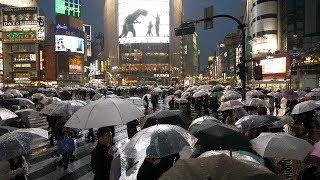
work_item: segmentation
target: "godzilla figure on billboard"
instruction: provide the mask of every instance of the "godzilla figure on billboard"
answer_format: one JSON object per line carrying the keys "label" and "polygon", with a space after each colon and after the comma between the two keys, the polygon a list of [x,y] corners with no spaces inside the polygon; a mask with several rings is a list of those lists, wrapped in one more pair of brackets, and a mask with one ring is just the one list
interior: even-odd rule
{"label": "godzilla figure on billboard", "polygon": [[122,32],[119,38],[126,37],[130,31],[133,35],[133,37],[136,37],[136,32],[134,26],[134,24],[138,24],[142,23],[137,20],[140,16],[146,16],[148,15],[148,11],[141,9],[139,9],[137,10],[131,14],[128,15],[125,20],[123,26]]}

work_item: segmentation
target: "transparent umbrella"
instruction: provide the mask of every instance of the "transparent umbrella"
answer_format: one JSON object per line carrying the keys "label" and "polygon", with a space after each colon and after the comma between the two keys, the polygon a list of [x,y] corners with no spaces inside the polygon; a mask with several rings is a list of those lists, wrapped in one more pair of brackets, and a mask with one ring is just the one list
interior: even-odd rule
{"label": "transparent umbrella", "polygon": [[225,102],[231,100],[236,100],[241,98],[242,97],[241,94],[235,91],[231,90],[226,90],[224,93],[224,94],[220,99],[221,102]]}
{"label": "transparent umbrella", "polygon": [[234,109],[240,108],[244,106],[244,104],[238,100],[228,100],[230,101],[222,102],[221,104],[218,110],[218,111],[222,111]]}
{"label": "transparent umbrella", "polygon": [[45,130],[38,128],[31,128],[27,129],[20,129],[7,133],[2,136],[0,136],[0,161],[7,160],[14,157],[30,152],[36,145],[35,143],[40,137],[40,139],[44,138],[48,139],[48,132]]}
{"label": "transparent umbrella", "polygon": [[60,98],[56,97],[45,97],[41,99],[40,102],[41,103],[45,105],[48,105],[54,102],[61,101],[62,101]]}
{"label": "transparent umbrella", "polygon": [[167,156],[173,154],[178,153],[189,148],[193,148],[197,140],[194,136],[187,131],[180,127],[172,125],[156,125],[151,127],[144,129],[138,132],[129,142],[125,148],[123,152],[126,157],[133,158],[145,157],[150,158],[159,158]]}
{"label": "transparent umbrella", "polygon": [[276,158],[282,159],[283,158],[293,160],[304,160],[307,155],[312,152],[313,148],[313,146],[305,140],[290,135],[285,133],[261,133],[258,137],[250,141],[252,145],[252,149],[256,151],[259,155],[263,157]]}
{"label": "transparent umbrella", "polygon": [[0,136],[1,136],[7,133],[12,131],[17,130],[17,128],[8,126],[0,126]]}
{"label": "transparent umbrella", "polygon": [[261,107],[263,107],[267,108],[269,106],[266,101],[258,98],[249,98],[251,99],[246,99],[244,102],[245,106]]}
{"label": "transparent umbrella", "polygon": [[0,108],[0,116],[1,120],[5,121],[4,120],[12,119],[18,117],[15,113],[9,110],[4,108]]}
{"label": "transparent umbrella", "polygon": [[15,98],[19,103],[20,106],[31,106],[35,104],[30,100],[26,98]]}
{"label": "transparent umbrella", "polygon": [[276,116],[264,115],[247,115],[249,116],[245,116],[239,119],[235,124],[239,129],[244,132],[249,130],[254,129],[267,125],[271,125],[274,123],[272,122],[278,121],[278,118]]}
{"label": "transparent umbrella", "polygon": [[313,91],[308,93],[304,96],[309,97],[315,97],[317,100],[320,96],[320,91]]}
{"label": "transparent umbrella", "polygon": [[256,98],[260,97],[264,95],[265,94],[258,90],[250,90],[252,91],[248,91],[246,94],[246,96],[252,98]]}
{"label": "transparent umbrella", "polygon": [[40,100],[46,97],[44,94],[40,93],[36,93],[32,95],[31,98],[33,100]]}
{"label": "transparent umbrella", "polygon": [[190,132],[195,131],[199,131],[207,128],[216,124],[217,123],[221,123],[221,121],[220,121],[214,117],[210,116],[202,116],[204,117],[200,117],[192,121],[191,125],[189,126],[189,130]]}
{"label": "transparent umbrella", "polygon": [[312,100],[308,100],[310,101],[306,101],[299,103],[296,105],[294,107],[291,114],[295,115],[296,114],[300,114],[314,110],[320,107],[320,103],[319,105],[316,101]]}
{"label": "transparent umbrella", "polygon": [[78,110],[82,107],[86,105],[86,103],[82,101],[76,100],[69,100],[67,101],[58,101],[48,105],[44,107],[41,111],[42,114],[45,114],[51,116],[60,116],[69,117],[71,116]]}
{"label": "transparent umbrella", "polygon": [[196,98],[208,95],[208,93],[206,91],[202,90],[199,91],[194,93],[193,96],[195,98]]}

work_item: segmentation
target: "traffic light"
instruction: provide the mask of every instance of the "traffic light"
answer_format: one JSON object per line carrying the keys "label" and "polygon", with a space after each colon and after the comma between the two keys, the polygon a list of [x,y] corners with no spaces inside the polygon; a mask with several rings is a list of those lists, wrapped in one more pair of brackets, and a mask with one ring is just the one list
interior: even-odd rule
{"label": "traffic light", "polygon": [[174,29],[175,31],[175,35],[178,36],[182,36],[192,34],[194,34],[195,30],[195,25],[193,24],[183,24],[178,27],[180,28],[176,28]]}
{"label": "traffic light", "polygon": [[242,80],[246,78],[246,73],[247,69],[246,71],[246,66],[244,62],[242,62],[238,64],[237,67],[237,71],[236,72],[240,79]]}
{"label": "traffic light", "polygon": [[258,65],[254,67],[254,79],[257,80],[262,80],[263,79],[262,72],[262,66],[260,65]]}

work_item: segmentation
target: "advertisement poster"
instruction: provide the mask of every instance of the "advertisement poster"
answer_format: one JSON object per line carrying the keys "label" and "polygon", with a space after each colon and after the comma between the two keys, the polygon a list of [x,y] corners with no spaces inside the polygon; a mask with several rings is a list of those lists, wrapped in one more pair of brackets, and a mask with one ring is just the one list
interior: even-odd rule
{"label": "advertisement poster", "polygon": [[120,44],[137,43],[169,43],[169,33],[170,29],[169,27],[170,23],[169,12],[169,0],[118,0],[118,16],[119,42]]}
{"label": "advertisement poster", "polygon": [[17,42],[35,42],[37,39],[37,32],[35,31],[15,31],[11,32],[3,32],[2,36],[3,40],[4,43]]}
{"label": "advertisement poster", "polygon": [[20,26],[28,27],[32,26],[36,27],[38,24],[38,11],[37,7],[24,7],[20,8],[4,8],[2,9],[3,21],[2,20],[3,27],[22,27]]}
{"label": "advertisement poster", "polygon": [[281,57],[279,58],[265,59],[260,61],[260,65],[262,66],[262,74],[277,74],[286,73],[286,64],[287,60],[286,57]]}
{"label": "advertisement poster", "polygon": [[77,75],[82,74],[82,68],[83,66],[82,61],[83,63],[82,58],[81,56],[71,56],[69,60],[69,74],[73,75]]}
{"label": "advertisement poster", "polygon": [[84,39],[82,39],[77,37],[61,35],[56,35],[55,38],[55,51],[59,51],[64,52],[70,51],[71,52],[84,54]]}

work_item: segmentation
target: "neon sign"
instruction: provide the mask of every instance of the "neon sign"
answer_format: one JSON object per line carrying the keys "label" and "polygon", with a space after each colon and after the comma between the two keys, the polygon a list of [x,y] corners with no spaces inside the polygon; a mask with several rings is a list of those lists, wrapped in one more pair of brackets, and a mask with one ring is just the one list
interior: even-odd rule
{"label": "neon sign", "polygon": [[18,31],[16,32],[3,32],[4,34],[3,38],[3,42],[9,42],[26,41],[36,41],[37,37],[37,33],[34,31]]}
{"label": "neon sign", "polygon": [[82,16],[80,11],[81,7],[80,0],[55,0],[55,12],[58,14],[68,15],[78,17]]}

